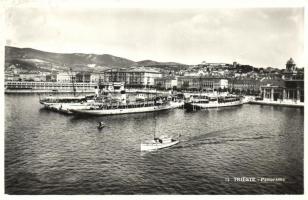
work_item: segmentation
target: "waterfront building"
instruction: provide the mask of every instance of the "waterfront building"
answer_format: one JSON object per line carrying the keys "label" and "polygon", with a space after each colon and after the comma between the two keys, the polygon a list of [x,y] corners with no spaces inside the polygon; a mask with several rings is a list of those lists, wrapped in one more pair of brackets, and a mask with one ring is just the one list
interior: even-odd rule
{"label": "waterfront building", "polygon": [[229,78],[228,86],[230,90],[235,91],[242,92],[240,93],[258,94],[262,91],[261,90],[262,85],[263,87],[267,86],[284,87],[285,85],[284,79],[277,77],[262,77],[264,78],[259,77],[255,78],[249,77],[237,77],[233,78]]}
{"label": "waterfront building", "polygon": [[91,73],[89,72],[80,72],[76,74],[76,82],[91,82]]}
{"label": "waterfront building", "polygon": [[6,71],[8,72],[5,72],[5,81],[19,81],[20,79],[19,75],[17,75],[10,71]]}
{"label": "waterfront building", "polygon": [[264,101],[282,102],[289,103],[297,103],[304,102],[304,81],[302,80],[285,80],[283,86],[273,85],[271,85],[261,86],[261,96]]}
{"label": "waterfront building", "polygon": [[283,87],[284,85],[284,80],[281,78],[276,78],[278,77],[274,78],[268,77],[262,77],[264,78],[260,79],[260,82],[261,86],[265,86],[270,85],[279,86]]}
{"label": "waterfront building", "polygon": [[75,86],[76,92],[94,92],[96,87],[97,87],[97,83],[82,83],[62,82],[37,82],[31,81],[33,82],[27,81],[11,81],[9,82],[5,82],[5,92],[8,93],[20,93],[25,92],[29,93],[42,92],[73,92],[73,89]]}
{"label": "waterfront building", "polygon": [[228,80],[224,78],[207,77],[199,76],[201,77],[191,76],[184,76],[182,77],[178,77],[178,81],[177,86],[178,89],[195,91],[197,90],[201,90],[208,91],[224,89],[228,88]]}
{"label": "waterfront building", "polygon": [[76,74],[76,82],[94,82],[98,83],[100,80],[100,74],[96,73],[86,72],[80,72]]}
{"label": "waterfront building", "polygon": [[91,73],[90,80],[90,82],[94,83],[98,83],[101,79],[102,75],[99,73]]}
{"label": "waterfront building", "polygon": [[263,100],[264,101],[278,103],[276,102],[282,103],[286,103],[290,105],[297,104],[303,104],[304,100],[304,71],[300,72],[296,71],[296,65],[293,59],[291,58],[287,61],[286,65],[286,69],[283,75],[282,79],[277,80],[276,84],[271,80],[267,80],[265,79],[264,83],[271,81],[271,83],[263,84],[261,87],[261,96]]}
{"label": "waterfront building", "polygon": [[115,69],[111,69],[104,72],[102,81],[107,82],[124,82],[126,87],[140,87],[138,88],[145,87],[154,87],[155,85],[155,81],[153,81],[157,78],[161,78],[163,76],[160,72],[152,70],[146,69],[119,69],[113,70]]}
{"label": "waterfront building", "polygon": [[260,89],[261,83],[260,79],[247,78],[239,77],[237,78],[235,78],[229,79],[228,84],[229,89],[234,90],[232,91],[237,91],[247,93],[259,93]]}
{"label": "waterfront building", "polygon": [[76,80],[76,74],[73,72],[70,73],[66,72],[59,72],[61,73],[57,73],[56,76],[56,82],[64,82],[62,83],[68,82],[72,82]]}
{"label": "waterfront building", "polygon": [[155,79],[155,85],[157,89],[175,89],[177,86],[177,78],[175,77],[161,77],[163,78],[159,78]]}
{"label": "waterfront building", "polygon": [[35,72],[30,73],[20,73],[19,76],[19,80],[24,81],[46,81],[46,75],[39,72]]}
{"label": "waterfront building", "polygon": [[287,61],[286,65],[286,69],[283,74],[282,80],[284,84],[277,85],[279,84],[273,84],[261,87],[263,100],[278,101],[289,102],[293,102],[297,103],[304,102],[304,72],[302,71],[297,71],[296,69],[296,65],[293,59],[291,58]]}

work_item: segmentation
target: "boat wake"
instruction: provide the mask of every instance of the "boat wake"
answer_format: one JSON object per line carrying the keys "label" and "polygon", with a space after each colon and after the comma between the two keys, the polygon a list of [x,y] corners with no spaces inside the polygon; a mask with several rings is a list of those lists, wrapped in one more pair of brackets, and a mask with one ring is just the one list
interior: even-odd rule
{"label": "boat wake", "polygon": [[240,126],[231,128],[220,129],[220,130],[210,132],[195,136],[192,137],[191,140],[197,140],[206,139],[210,137],[215,137],[220,138],[227,137],[229,136],[224,136],[231,133],[238,132],[240,129],[249,130],[249,128],[253,127],[253,125],[248,125],[244,126]]}
{"label": "boat wake", "polygon": [[265,136],[254,136],[252,137],[241,137],[237,138],[229,137],[209,138],[207,138],[200,140],[189,139],[187,140],[181,140],[180,144],[174,147],[175,149],[178,148],[187,148],[196,147],[204,145],[210,145],[221,144],[231,142],[240,142],[257,140],[266,139],[271,137]]}

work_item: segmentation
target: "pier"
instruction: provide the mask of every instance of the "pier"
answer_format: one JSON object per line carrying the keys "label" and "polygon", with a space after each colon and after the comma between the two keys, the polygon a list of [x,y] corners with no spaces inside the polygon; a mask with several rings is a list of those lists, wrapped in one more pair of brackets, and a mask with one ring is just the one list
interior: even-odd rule
{"label": "pier", "polygon": [[94,93],[97,86],[97,83],[78,83],[56,82],[41,82],[13,81],[9,81],[5,82],[5,93],[9,94],[12,93],[72,93],[75,87],[75,92],[78,93]]}

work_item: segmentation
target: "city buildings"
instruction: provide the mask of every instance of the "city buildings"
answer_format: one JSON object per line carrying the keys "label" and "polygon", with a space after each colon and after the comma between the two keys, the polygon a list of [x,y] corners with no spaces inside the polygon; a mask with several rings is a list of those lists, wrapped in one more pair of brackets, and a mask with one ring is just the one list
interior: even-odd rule
{"label": "city buildings", "polygon": [[176,89],[177,87],[177,82],[178,84],[177,77],[163,77],[161,78],[156,78],[155,81],[155,85],[157,89],[166,89],[164,90]]}
{"label": "city buildings", "polygon": [[277,82],[272,82],[265,84],[264,83],[261,87],[261,97],[263,101],[274,102],[291,103],[290,104],[294,103],[298,104],[299,103],[303,103],[304,101],[304,73],[296,69],[296,65],[293,59],[291,58],[287,61],[286,65],[286,69],[283,74],[282,79],[275,81]]}
{"label": "city buildings", "polygon": [[4,76],[5,80],[6,81],[19,81],[20,79],[19,75],[14,74],[14,73],[10,71],[5,73],[5,78]]}
{"label": "city buildings", "polygon": [[[222,63],[206,63],[205,61],[198,65],[182,66],[178,71],[177,75],[169,70],[172,68],[161,69],[146,67],[118,69],[111,69],[99,72],[87,71],[82,72],[62,71],[43,72],[35,71],[26,71],[19,68],[21,66],[7,65],[5,72],[5,76],[6,88],[17,89],[26,88],[48,90],[71,90],[74,82],[81,91],[90,87],[94,87],[98,83],[122,83],[127,88],[154,88],[162,90],[207,91],[217,91],[226,90],[237,93],[255,95],[261,95],[263,99],[278,100],[294,99],[297,101],[303,101],[304,95],[304,69],[295,67],[297,66],[291,57],[286,63],[285,69],[278,69],[270,67],[264,68],[254,68],[248,65],[241,65],[236,62],[232,64]],[[82,85],[82,83],[94,83],[92,84],[86,84]],[[37,83],[29,83],[31,82],[39,82]]]}
{"label": "city buildings", "polygon": [[22,81],[46,81],[46,74],[38,72],[34,73],[20,73],[19,75],[19,79]]}
{"label": "city buildings", "polygon": [[100,80],[101,74],[97,73],[85,72],[80,72],[76,74],[76,82],[86,82],[86,83],[90,82],[94,82],[98,83]]}
{"label": "city buildings", "polygon": [[287,103],[297,103],[304,102],[304,81],[296,80],[284,80],[283,85],[281,86],[275,85],[271,85],[261,86],[261,96],[264,101],[282,102]]}
{"label": "city buildings", "polygon": [[94,92],[96,87],[97,87],[97,83],[80,83],[60,82],[43,82],[23,81],[25,82],[17,81],[6,81],[5,84],[6,93],[24,92],[26,93],[47,92],[73,92],[75,87],[75,92]]}
{"label": "city buildings", "polygon": [[235,78],[229,78],[228,81],[228,88],[232,91],[244,93],[255,94],[259,92],[260,91],[261,81],[260,79],[256,79],[243,77],[237,77]]}
{"label": "city buildings", "polygon": [[87,72],[80,72],[76,74],[76,82],[91,82],[91,73]]}
{"label": "city buildings", "polygon": [[157,78],[161,78],[163,74],[159,72],[154,70],[144,69],[119,69],[113,70],[115,69],[109,69],[111,70],[104,71],[102,80],[105,82],[124,82],[126,87],[135,87],[139,88],[146,87],[155,87],[155,79]]}
{"label": "city buildings", "polygon": [[199,76],[201,77],[191,76],[184,76],[182,77],[178,77],[177,88],[183,90],[200,91],[198,90],[209,91],[224,89],[227,89],[228,87],[228,80],[223,78],[207,77]]}
{"label": "city buildings", "polygon": [[72,82],[76,80],[76,73],[70,72],[59,72],[61,73],[57,73],[56,76],[56,82]]}

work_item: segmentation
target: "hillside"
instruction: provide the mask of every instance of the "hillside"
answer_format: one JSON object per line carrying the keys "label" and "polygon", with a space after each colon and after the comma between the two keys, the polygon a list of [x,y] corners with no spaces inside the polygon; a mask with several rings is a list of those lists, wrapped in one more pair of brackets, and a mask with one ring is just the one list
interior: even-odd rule
{"label": "hillside", "polygon": [[10,64],[23,63],[22,67],[29,69],[32,67],[34,71],[41,68],[51,70],[53,69],[58,70],[69,70],[70,67],[73,70],[90,70],[94,68],[98,68],[102,69],[109,68],[117,68],[128,67],[136,65],[136,62],[123,58],[122,58],[107,54],[98,55],[96,54],[84,54],[78,53],[66,54],[46,52],[34,49],[28,48],[20,48],[5,46],[5,62]]}
{"label": "hillside", "polygon": [[175,65],[182,65],[184,64],[173,62],[159,62],[151,60],[144,60],[136,62],[139,64],[137,65],[144,66],[149,66],[162,65],[166,65],[170,66]]}
{"label": "hillside", "polygon": [[6,46],[5,49],[5,68],[13,64],[18,67],[25,70],[46,71],[57,70],[55,71],[65,70],[69,70],[71,67],[73,71],[101,71],[106,69],[115,68],[125,68],[143,66],[158,66],[158,68],[168,68],[168,65],[180,65],[182,64],[171,62],[159,62],[150,60],[146,60],[138,62],[133,61],[128,59],[115,56],[108,54],[100,54],[102,55],[95,54],[73,53],[70,54],[66,53],[55,53],[42,51],[30,48],[21,48]]}
{"label": "hillside", "polygon": [[161,70],[170,71],[178,71],[189,68],[187,67],[189,66],[184,64],[173,62],[159,62],[151,60],[142,60],[137,62],[139,66],[149,67],[154,68]]}

